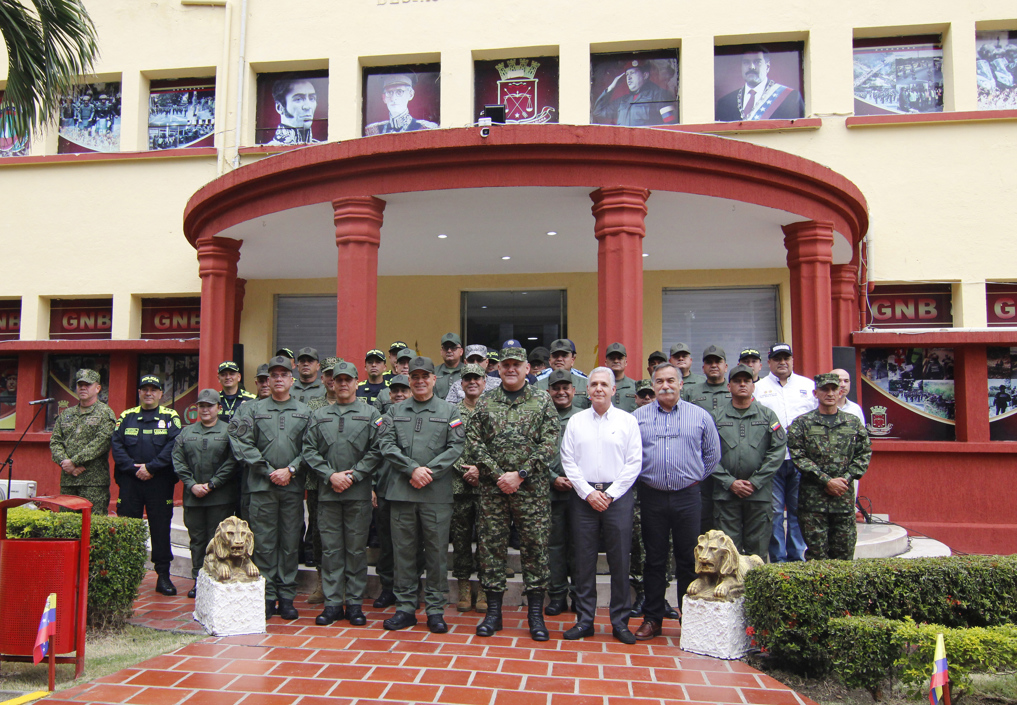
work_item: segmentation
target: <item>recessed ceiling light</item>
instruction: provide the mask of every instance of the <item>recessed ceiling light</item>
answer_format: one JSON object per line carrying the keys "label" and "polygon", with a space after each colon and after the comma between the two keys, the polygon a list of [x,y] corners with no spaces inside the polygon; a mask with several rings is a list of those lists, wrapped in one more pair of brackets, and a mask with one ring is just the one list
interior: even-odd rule
{"label": "recessed ceiling light", "polygon": [[558,234],[557,231],[548,231],[546,234],[549,236],[554,236]]}
{"label": "recessed ceiling light", "polygon": [[526,291],[520,293],[523,295],[527,295],[528,293],[529,292],[524,292]]}
{"label": "recessed ceiling light", "polygon": [[503,260],[509,260],[512,258],[509,256],[504,256],[500,258]]}
{"label": "recessed ceiling light", "polygon": [[448,235],[446,234],[439,234],[437,237],[440,239],[444,239],[448,238]]}
{"label": "recessed ceiling light", "polygon": [[483,308],[481,309],[486,309],[489,307],[485,305],[481,307]]}
{"label": "recessed ceiling light", "polygon": [[649,255],[648,253],[644,253],[643,252],[642,257],[648,257]]}
{"label": "recessed ceiling light", "polygon": [[538,340],[538,337],[534,337],[536,336],[532,337],[528,337],[527,340],[533,341]]}

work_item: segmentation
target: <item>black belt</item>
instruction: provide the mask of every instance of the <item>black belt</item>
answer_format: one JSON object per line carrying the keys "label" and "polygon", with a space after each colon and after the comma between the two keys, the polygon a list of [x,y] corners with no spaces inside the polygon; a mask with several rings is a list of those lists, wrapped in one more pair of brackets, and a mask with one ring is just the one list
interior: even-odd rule
{"label": "black belt", "polygon": [[610,488],[613,483],[609,482],[607,483],[590,483],[591,487],[595,490],[603,492]]}

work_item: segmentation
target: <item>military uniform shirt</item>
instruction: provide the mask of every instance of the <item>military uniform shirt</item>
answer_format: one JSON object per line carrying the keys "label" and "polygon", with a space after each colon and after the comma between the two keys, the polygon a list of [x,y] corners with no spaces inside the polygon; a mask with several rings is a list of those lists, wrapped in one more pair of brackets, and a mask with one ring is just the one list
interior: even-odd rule
{"label": "military uniform shirt", "polygon": [[372,383],[365,379],[357,383],[356,396],[365,400],[367,404],[372,405],[377,398],[379,393],[389,386],[389,379],[383,378],[382,382],[376,383]]}
{"label": "military uniform shirt", "polygon": [[436,369],[436,373],[437,377],[433,392],[435,396],[443,400],[447,397],[451,386],[455,381],[460,379],[464,364],[460,361],[459,365],[453,368],[447,367],[444,363]]}
{"label": "military uniform shirt", "polygon": [[699,383],[683,386],[681,393],[681,398],[700,407],[713,414],[732,398],[726,383],[712,385],[705,381]]}
{"label": "military uniform shirt", "polygon": [[[370,500],[373,476],[382,461],[378,440],[383,422],[381,414],[360,398],[348,404],[334,404],[323,407],[313,413],[303,441],[303,455],[314,474],[319,501],[341,501]],[[352,470],[353,484],[341,493],[332,488],[330,481],[332,474]]]}
{"label": "military uniform shirt", "polygon": [[[474,495],[478,494],[478,487],[471,485],[464,480],[462,466],[466,457],[462,454],[455,464],[453,475],[453,495]],[[461,401],[456,405],[464,428],[468,425],[470,419],[475,412],[475,406],[472,410]]]}
{"label": "military uniform shirt", "polygon": [[[591,403],[587,395],[587,376],[578,370],[570,370],[572,381],[576,391],[572,404],[580,410],[590,408]],[[543,390],[547,391],[549,387],[548,378],[554,368],[549,368],[537,376],[536,387]]]}
{"label": "military uniform shirt", "polygon": [[57,415],[50,441],[50,447],[53,461],[58,464],[68,458],[76,466],[83,466],[86,470],[76,477],[61,471],[61,485],[65,487],[96,486],[109,486],[110,475],[108,458],[111,444],[111,438],[116,422],[116,416],[109,406],[98,400],[88,407],[74,406]]}
{"label": "military uniform shirt", "polygon": [[[238,465],[233,455],[227,431],[228,425],[220,418],[212,427],[206,427],[199,422],[184,428],[175,440],[172,456],[175,471],[184,486],[183,503],[185,507],[217,506],[235,503],[240,491],[239,484]],[[191,491],[194,485],[210,483],[210,492],[204,497],[199,498]]]}
{"label": "military uniform shirt", "polygon": [[124,411],[117,421],[112,440],[112,449],[116,470],[134,476],[137,471],[137,465],[144,464],[148,472],[156,478],[162,478],[175,484],[176,480],[172,462],[173,441],[181,431],[181,423],[176,410],[162,406],[149,410],[137,406]]}
{"label": "military uniform shirt", "polygon": [[615,380],[616,392],[612,399],[612,405],[627,412],[632,412],[637,408],[636,399],[636,381],[624,375],[620,380]]}
{"label": "military uniform shirt", "polygon": [[[721,458],[712,475],[714,482],[713,496],[715,500],[733,500],[770,502],[772,495],[771,480],[783,462],[787,441],[786,434],[774,412],[753,400],[746,410],[736,409],[728,399],[714,414],[721,445]],[[746,498],[739,498],[729,491],[734,480],[747,480],[757,489]]]}
{"label": "military uniform shirt", "polygon": [[580,411],[574,404],[565,409],[557,409],[560,427],[557,446],[557,452],[553,461],[550,467],[550,481],[552,486],[550,491],[551,501],[556,501],[567,500],[573,492],[573,490],[558,491],[553,488],[553,484],[556,479],[560,477],[566,477],[561,461],[560,448],[569,420]]}
{"label": "military uniform shirt", "polygon": [[306,405],[313,397],[322,397],[326,395],[327,389],[320,377],[309,383],[305,383],[296,377],[290,391],[291,397]]}
{"label": "military uniform shirt", "polygon": [[[277,488],[281,491],[304,493],[305,472],[302,461],[302,449],[303,437],[311,414],[306,405],[291,397],[285,401],[277,401],[270,397],[243,405],[227,428],[235,457],[248,465],[248,485],[251,492],[267,491]],[[294,467],[297,471],[285,487],[277,486],[271,482],[268,476],[278,468]]]}
{"label": "military uniform shirt", "polygon": [[[421,403],[412,397],[392,406],[385,418],[380,443],[381,451],[389,466],[388,485],[385,492],[386,499],[393,501],[427,502],[449,504],[453,503],[452,482],[452,468],[463,450],[464,427],[457,408],[435,395]],[[410,478],[416,467],[428,467],[432,472],[432,482],[418,490],[410,485]]]}
{"label": "military uniform shirt", "polygon": [[[854,481],[862,477],[867,470],[871,456],[871,444],[867,431],[857,418],[840,410],[832,415],[821,414],[818,409],[797,417],[788,432],[787,446],[792,460],[801,473],[801,483],[799,489],[799,512],[854,513]],[[849,484],[847,491],[840,497],[833,497],[825,492],[826,483],[835,478],[846,478]]]}

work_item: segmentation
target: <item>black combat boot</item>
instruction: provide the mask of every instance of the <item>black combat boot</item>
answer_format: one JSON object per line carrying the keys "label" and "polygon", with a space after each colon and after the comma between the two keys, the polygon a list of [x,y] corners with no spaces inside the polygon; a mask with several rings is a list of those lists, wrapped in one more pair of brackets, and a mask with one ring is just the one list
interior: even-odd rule
{"label": "black combat boot", "polygon": [[476,628],[476,635],[483,637],[489,637],[502,630],[502,610],[503,592],[486,591],[488,605],[486,614],[483,620]]}
{"label": "black combat boot", "polygon": [[567,609],[567,593],[562,593],[559,595],[551,595],[547,606],[546,606],[544,611],[547,616],[555,616],[559,615]]}
{"label": "black combat boot", "polygon": [[177,594],[177,590],[171,580],[168,572],[158,574],[155,590],[157,592],[167,596],[174,596]]}
{"label": "black combat boot", "polygon": [[535,641],[549,641],[549,632],[544,622],[543,613],[543,605],[544,595],[543,591],[533,591],[527,594],[528,602],[528,621],[531,638]]}
{"label": "black combat boot", "polygon": [[645,595],[643,591],[637,591],[630,613],[630,618],[638,618],[643,616],[644,612]]}
{"label": "black combat boot", "polygon": [[278,601],[278,613],[283,619],[290,620],[296,619],[300,616],[293,604],[293,600],[291,599],[280,598]]}

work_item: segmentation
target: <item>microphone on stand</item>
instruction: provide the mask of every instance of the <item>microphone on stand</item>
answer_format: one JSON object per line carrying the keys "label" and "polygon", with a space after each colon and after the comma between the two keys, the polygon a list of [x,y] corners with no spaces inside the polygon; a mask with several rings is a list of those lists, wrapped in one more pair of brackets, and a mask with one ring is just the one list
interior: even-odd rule
{"label": "microphone on stand", "polygon": [[40,405],[50,403],[56,401],[55,398],[46,398],[29,402],[29,405]]}

